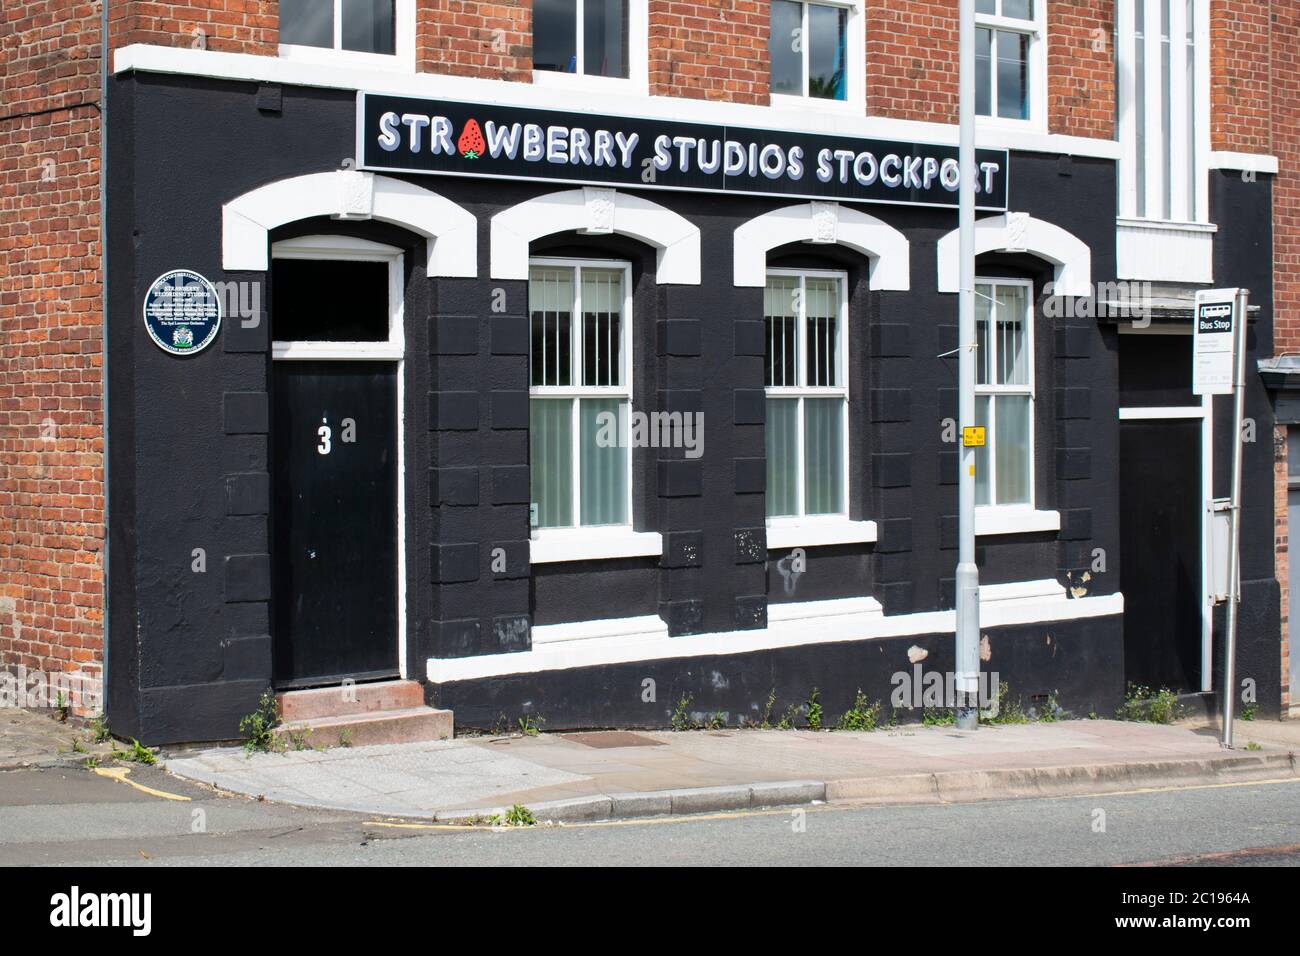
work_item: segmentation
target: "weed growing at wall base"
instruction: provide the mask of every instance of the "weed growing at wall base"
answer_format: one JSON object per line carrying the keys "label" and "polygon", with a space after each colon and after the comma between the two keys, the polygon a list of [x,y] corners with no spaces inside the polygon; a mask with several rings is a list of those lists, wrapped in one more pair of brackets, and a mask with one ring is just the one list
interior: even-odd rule
{"label": "weed growing at wall base", "polygon": [[1182,716],[1183,708],[1179,705],[1176,693],[1165,686],[1156,691],[1147,686],[1129,683],[1124,701],[1116,713],[1116,719],[1127,721],[1143,721],[1161,724],[1170,724]]}
{"label": "weed growing at wall base", "polygon": [[278,748],[279,743],[273,730],[281,723],[281,715],[278,701],[270,692],[262,694],[257,710],[241,719],[239,727],[241,733],[245,735],[244,748],[246,753],[250,755],[255,751],[269,752]]}

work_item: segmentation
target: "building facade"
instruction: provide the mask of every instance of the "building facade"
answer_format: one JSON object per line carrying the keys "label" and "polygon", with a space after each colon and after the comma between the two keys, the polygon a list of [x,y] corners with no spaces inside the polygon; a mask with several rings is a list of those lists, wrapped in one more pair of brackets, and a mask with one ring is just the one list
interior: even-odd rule
{"label": "building facade", "polygon": [[1238,671],[1263,715],[1290,705],[1285,598],[1287,368],[1293,198],[1295,17],[1264,4],[1210,0],[980,0],[977,423],[956,422],[956,2],[556,0],[517,4],[446,0],[201,0],[165,5],[124,2],[23,4],[4,51],[0,408],[6,479],[0,494],[0,662],[103,680],[110,727],[152,743],[232,738],[263,692],[400,678],[474,728],[533,714],[551,727],[666,726],[677,710],[756,722],[818,693],[831,716],[862,694],[888,702],[904,674],[952,671],[957,459],[963,424],[986,429],[976,465],[983,667],[1028,706],[1053,698],[1077,715],[1112,713],[1130,683],[1208,693],[1222,672],[1223,607],[1214,605],[1214,499],[1227,496],[1231,402],[1192,395],[1191,315],[1198,288],[1251,289]]}

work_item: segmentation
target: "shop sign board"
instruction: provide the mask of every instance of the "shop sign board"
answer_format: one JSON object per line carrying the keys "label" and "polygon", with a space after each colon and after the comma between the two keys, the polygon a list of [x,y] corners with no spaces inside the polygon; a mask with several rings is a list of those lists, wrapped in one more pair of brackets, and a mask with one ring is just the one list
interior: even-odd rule
{"label": "shop sign board", "polygon": [[[960,182],[958,147],[865,138],[827,133],[737,127],[407,97],[361,92],[357,94],[356,161],[363,170],[531,180],[623,188],[686,190],[850,202],[900,204],[957,208]],[[978,209],[1006,211],[1008,190],[1008,151],[982,148],[977,151],[976,189]]]}

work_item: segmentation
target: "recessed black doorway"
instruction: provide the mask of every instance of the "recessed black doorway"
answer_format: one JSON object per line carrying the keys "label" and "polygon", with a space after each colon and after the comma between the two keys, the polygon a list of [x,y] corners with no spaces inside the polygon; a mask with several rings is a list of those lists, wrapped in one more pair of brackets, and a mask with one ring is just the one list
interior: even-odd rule
{"label": "recessed black doorway", "polygon": [[397,675],[398,652],[397,377],[397,363],[381,361],[290,361],[273,362],[272,470],[273,474],[274,676],[277,687],[335,683],[347,678],[362,680]]}
{"label": "recessed black doorway", "polygon": [[1184,692],[1198,692],[1201,687],[1202,626],[1201,453],[1201,421],[1197,419],[1121,420],[1120,452],[1121,589],[1124,595],[1125,681]]}

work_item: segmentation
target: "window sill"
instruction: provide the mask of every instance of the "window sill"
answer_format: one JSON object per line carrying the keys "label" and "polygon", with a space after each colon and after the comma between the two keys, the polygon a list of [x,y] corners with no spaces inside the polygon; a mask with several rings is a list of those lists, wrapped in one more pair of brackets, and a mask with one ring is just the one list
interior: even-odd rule
{"label": "window sill", "polygon": [[[976,119],[976,126],[977,134],[984,132],[1037,133],[1046,135],[1049,131],[1046,122],[1037,116],[1024,119],[978,115]],[[987,143],[979,142],[978,146],[985,147]]]}
{"label": "window sill", "polygon": [[1218,233],[1218,225],[1211,223],[1157,219],[1125,217],[1117,217],[1117,225],[1127,228],[1156,230],[1165,231],[1172,230],[1196,233]]}
{"label": "window sill", "polygon": [[877,538],[877,524],[873,521],[854,521],[841,517],[826,518],[817,517],[798,519],[776,519],[767,524],[767,546],[769,550],[797,547],[813,547],[876,542]]}
{"label": "window sill", "polygon": [[975,535],[980,536],[989,536],[1056,531],[1060,531],[1060,513],[1054,510],[1034,510],[1028,507],[985,507],[975,508]]}
{"label": "window sill", "polygon": [[279,58],[307,64],[375,69],[388,72],[415,72],[414,54],[407,54],[399,42],[399,52],[392,54],[370,53],[332,48],[285,44],[278,45]]}
{"label": "window sill", "polygon": [[534,86],[575,92],[614,93],[629,95],[646,95],[649,89],[643,72],[640,76],[618,77],[571,73],[551,70],[534,70],[532,72],[532,82]]}
{"label": "window sill", "polygon": [[842,100],[801,95],[778,93],[770,93],[768,105],[772,108],[794,111],[808,111],[835,114],[861,115],[865,110],[865,103],[860,101],[860,97],[851,95]]}
{"label": "window sill", "polygon": [[613,528],[545,529],[533,532],[530,542],[530,563],[535,564],[617,559],[633,557],[658,556],[662,554],[662,536],[656,532],[635,532],[625,527]]}

